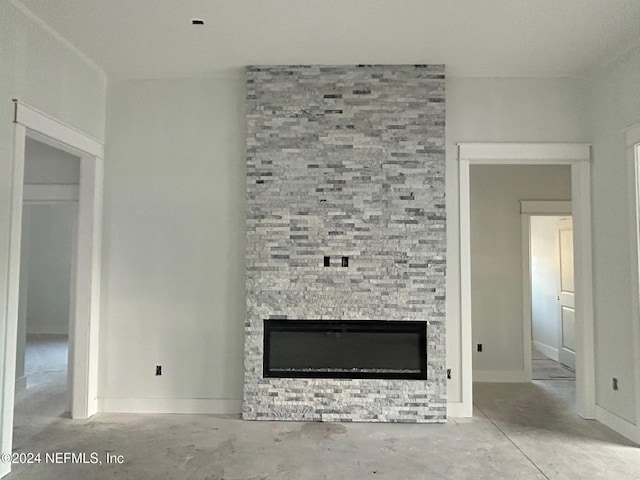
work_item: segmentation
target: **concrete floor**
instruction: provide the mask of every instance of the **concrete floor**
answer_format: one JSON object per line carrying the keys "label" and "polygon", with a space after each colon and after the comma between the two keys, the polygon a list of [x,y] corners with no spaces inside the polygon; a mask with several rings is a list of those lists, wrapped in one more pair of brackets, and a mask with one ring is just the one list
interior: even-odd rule
{"label": "concrete floor", "polygon": [[25,351],[25,374],[27,377],[27,386],[28,388],[37,384],[40,379],[39,375],[46,375],[52,373],[66,373],[68,358],[68,335],[30,334],[26,336]]}
{"label": "concrete floor", "polygon": [[[100,414],[87,421],[72,421],[64,413],[64,380],[58,371],[52,371],[48,381],[41,382],[17,404],[13,452],[41,453],[41,464],[15,465],[8,479],[195,479],[222,480],[391,479],[395,480],[474,479],[604,479],[611,480],[640,479],[640,448],[597,422],[580,419],[572,411],[575,381],[562,379],[538,381],[528,384],[476,384],[474,419],[451,419],[444,425],[299,423],[295,422],[245,422],[233,416]],[[89,463],[94,452],[101,464],[47,463],[46,452],[84,452]],[[107,464],[106,455],[122,455],[123,464]]]}
{"label": "concrete floor", "polygon": [[67,336],[57,335],[27,335],[25,354],[25,374],[27,378],[27,386],[26,390],[16,395],[14,415],[14,447],[21,447],[29,442],[31,438],[45,429],[68,411],[69,401],[67,394]]}
{"label": "concrete floor", "polygon": [[534,347],[532,347],[532,378],[535,380],[545,380],[568,379],[575,380],[575,371],[548,357]]}

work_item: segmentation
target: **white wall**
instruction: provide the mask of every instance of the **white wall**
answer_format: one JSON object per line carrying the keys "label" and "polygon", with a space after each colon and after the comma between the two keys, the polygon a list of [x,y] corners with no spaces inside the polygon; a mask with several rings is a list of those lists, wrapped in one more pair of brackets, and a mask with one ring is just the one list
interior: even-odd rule
{"label": "white wall", "polygon": [[[632,423],[638,423],[638,399],[635,395],[637,372],[640,368],[634,360],[633,351],[634,333],[631,322],[639,322],[632,306],[638,304],[638,291],[632,291],[632,269],[637,269],[635,246],[632,242],[631,229],[636,228],[631,219],[633,204],[633,189],[629,180],[631,173],[627,166],[624,129],[640,121],[640,46],[609,65],[605,65],[601,71],[592,72],[589,88],[592,104],[593,175],[592,179],[593,203],[593,250],[596,364],[596,403],[608,411]],[[611,386],[613,377],[618,378],[619,390],[614,391]]]}
{"label": "white wall", "polygon": [[[243,380],[243,343],[245,312],[244,260],[245,256],[245,144],[244,81],[239,79],[196,80],[126,81],[114,83],[109,89],[105,184],[102,300],[99,395],[100,408],[107,411],[240,412]],[[153,376],[157,364],[164,366],[161,378]]]}
{"label": "white wall", "polygon": [[[74,51],[20,11],[10,1],[1,1],[0,6],[0,96],[0,184],[0,273],[0,326],[0,358],[4,358],[6,333],[7,279],[9,253],[9,234],[13,137],[14,126],[11,122],[13,114],[12,98],[17,98],[99,139],[103,139],[105,112],[106,78],[103,72],[91,66]],[[0,445],[2,451],[7,449]]]}
{"label": "white wall", "polygon": [[531,283],[531,303],[532,341],[540,351],[550,358],[558,361],[559,325],[560,320],[557,297],[559,293],[559,268],[560,264],[558,227],[560,216],[531,216],[530,221]]}
{"label": "white wall", "polygon": [[75,185],[79,184],[80,168],[80,159],[66,152],[29,138],[27,138],[25,144],[25,161],[24,184],[56,184]]}
{"label": "white wall", "polygon": [[[523,344],[524,337],[522,295],[523,286],[522,259],[522,242],[520,200],[571,200],[571,172],[569,166],[504,166],[480,165],[470,167],[471,269],[472,309],[473,368],[475,381],[526,381]],[[478,353],[475,347],[479,343],[483,344],[483,351]]]}
{"label": "white wall", "polygon": [[26,334],[67,334],[69,325],[69,308],[73,238],[77,213],[77,206],[70,203],[52,204],[25,205],[25,210],[29,210],[29,222],[25,226],[28,230],[27,234],[29,239],[27,257],[28,276],[26,322]]}
{"label": "white wall", "polygon": [[448,386],[448,402],[461,402],[461,366],[459,246],[459,207],[457,142],[589,142],[588,116],[589,112],[584,80],[571,78],[548,79],[542,78],[464,78],[448,77],[447,82],[447,124],[446,128],[447,190],[447,359],[454,376]]}

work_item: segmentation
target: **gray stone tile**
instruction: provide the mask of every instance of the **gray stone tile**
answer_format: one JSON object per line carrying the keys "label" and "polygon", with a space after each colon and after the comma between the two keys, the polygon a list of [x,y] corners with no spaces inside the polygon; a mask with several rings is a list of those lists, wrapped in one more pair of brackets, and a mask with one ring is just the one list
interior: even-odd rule
{"label": "gray stone tile", "polygon": [[[444,203],[444,132],[445,120],[444,67],[440,65],[360,66],[260,66],[247,68],[247,302],[244,413],[246,419],[335,420],[444,422],[444,400],[446,396],[444,319],[446,260],[446,241]],[[369,319],[429,321],[428,342],[429,377],[427,381],[359,381],[262,378],[262,320],[274,316],[301,319]],[[327,397],[317,397],[313,393],[335,386],[342,391]],[[349,268],[338,268],[341,256],[349,256]],[[332,258],[329,268],[322,267],[325,254]],[[284,395],[291,387],[299,391],[295,397]],[[414,391],[422,392],[419,401],[408,397]],[[334,413],[325,413],[327,403]]]}

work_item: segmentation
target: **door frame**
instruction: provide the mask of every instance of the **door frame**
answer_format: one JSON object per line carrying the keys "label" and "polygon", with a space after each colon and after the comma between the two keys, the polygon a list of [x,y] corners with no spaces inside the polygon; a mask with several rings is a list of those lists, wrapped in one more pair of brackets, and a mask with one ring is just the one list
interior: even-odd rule
{"label": "door frame", "polygon": [[[70,332],[73,339],[70,347],[73,357],[69,363],[74,366],[71,375],[71,418],[86,419],[97,412],[98,345],[99,321],[101,227],[103,178],[103,143],[56,119],[14,98],[14,131],[10,225],[7,313],[2,401],[2,450],[10,453],[12,445],[17,331],[18,319],[20,260],[24,187],[25,142],[28,137],[80,157],[80,174],[78,204],[76,266],[72,281],[75,285],[75,304],[71,314]],[[8,473],[9,463],[2,468],[0,474]]]}
{"label": "door frame", "polygon": [[530,382],[532,378],[532,358],[531,354],[532,344],[532,296],[531,257],[531,216],[553,216],[572,215],[572,201],[520,201],[522,237],[522,256],[523,288],[522,292],[523,322],[524,372]]}
{"label": "door frame", "polygon": [[629,210],[630,240],[631,248],[630,255],[631,261],[630,289],[632,312],[632,340],[635,369],[634,373],[636,406],[636,424],[631,423],[598,406],[597,413],[600,420],[640,444],[640,391],[640,259],[640,124],[636,124],[624,129],[627,156],[628,202],[632,206]]}
{"label": "door frame", "polygon": [[584,418],[595,419],[595,379],[592,269],[591,202],[591,183],[590,179],[591,145],[578,143],[458,143],[459,177],[460,266],[462,391],[463,412],[471,413],[473,408],[473,398],[471,282],[470,199],[469,171],[471,165],[571,165],[572,214],[574,225],[574,276],[576,288],[576,314],[580,319],[576,333],[577,341],[576,374],[576,413]]}

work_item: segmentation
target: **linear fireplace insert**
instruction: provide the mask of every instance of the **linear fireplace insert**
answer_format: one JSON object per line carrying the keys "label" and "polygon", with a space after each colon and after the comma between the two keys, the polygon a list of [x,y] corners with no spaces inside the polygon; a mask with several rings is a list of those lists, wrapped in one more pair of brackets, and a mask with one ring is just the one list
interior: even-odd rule
{"label": "linear fireplace insert", "polygon": [[345,321],[323,320],[281,320],[269,319],[264,321],[264,377],[282,378],[421,379],[427,379],[426,331],[427,321],[371,321],[353,320]]}

